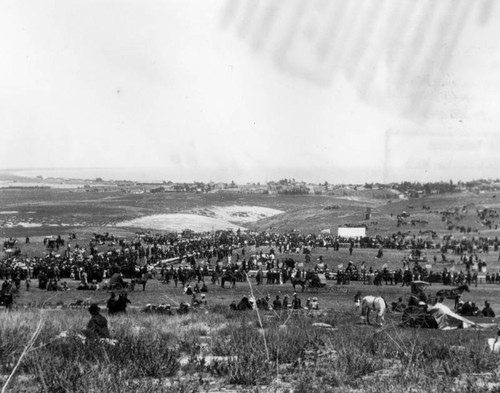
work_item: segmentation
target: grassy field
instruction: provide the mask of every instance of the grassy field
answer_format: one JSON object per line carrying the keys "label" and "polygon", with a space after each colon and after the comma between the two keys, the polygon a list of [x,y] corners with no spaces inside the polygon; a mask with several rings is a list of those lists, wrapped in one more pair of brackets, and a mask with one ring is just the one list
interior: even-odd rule
{"label": "grassy field", "polygon": [[[76,335],[86,325],[89,315],[85,309],[67,310],[63,305],[81,299],[100,303],[106,313],[104,305],[109,295],[106,291],[75,291],[76,283],[70,282],[71,291],[55,293],[32,288],[30,292],[22,290],[15,311],[3,314],[0,320],[0,380],[4,383],[39,325],[41,329],[31,348],[25,355],[14,380],[10,382],[11,391],[84,392],[94,391],[147,392],[239,391],[266,392],[398,392],[477,392],[498,391],[500,380],[498,369],[499,356],[486,349],[486,340],[496,335],[496,330],[466,330],[442,331],[399,327],[401,313],[389,313],[383,328],[362,325],[352,299],[355,291],[360,290],[367,294],[380,294],[390,300],[409,292],[408,288],[385,286],[377,288],[354,284],[344,287],[331,284],[329,290],[299,294],[303,301],[308,297],[317,296],[320,302],[321,311],[243,312],[229,311],[228,303],[254,291],[256,297],[292,293],[291,285],[250,286],[246,283],[238,283],[236,289],[225,289],[209,284],[208,306],[186,315],[153,315],[140,312],[146,303],[175,303],[190,300],[180,289],[150,280],[145,291],[130,292],[131,305],[126,315],[108,317],[111,334],[119,342],[113,346],[103,343],[81,342]],[[477,299],[498,295],[498,285],[488,289],[481,285],[470,293]],[[67,338],[55,339],[61,332],[67,332]],[[476,322],[494,322],[490,319],[475,318]],[[316,327],[318,323],[328,324],[334,328]]]}
{"label": "grassy field", "polygon": [[[64,307],[80,299],[104,305],[110,294],[106,291],[76,291],[77,282],[69,282],[70,292],[50,292],[39,290],[35,280],[29,292],[22,288],[13,313],[0,312],[0,378],[4,384],[40,322],[41,330],[31,349],[26,353],[14,379],[9,385],[12,391],[79,392],[99,391],[128,392],[177,392],[236,390],[294,392],[401,392],[498,391],[500,387],[499,358],[486,349],[486,339],[495,335],[496,330],[469,330],[443,331],[400,328],[401,314],[389,313],[384,329],[360,325],[359,312],[354,311],[353,296],[357,292],[384,296],[388,302],[410,295],[410,288],[398,286],[375,287],[354,282],[344,287],[329,281],[326,290],[299,294],[304,304],[307,297],[319,297],[320,313],[280,313],[230,312],[228,305],[251,292],[248,283],[238,283],[236,289],[225,289],[209,284],[208,308],[185,316],[150,315],[140,312],[146,304],[177,303],[190,300],[180,288],[150,280],[145,291],[129,292],[131,303],[127,316],[109,316],[110,333],[120,342],[115,346],[84,344],[72,335],[63,341],[53,339],[63,331],[76,332],[84,327],[89,316],[85,309],[71,310]],[[153,194],[91,193],[62,190],[1,190],[0,195],[0,229],[1,238],[31,236],[30,245],[21,244],[22,253],[30,257],[43,253],[43,236],[76,232],[80,245],[86,245],[95,231],[129,237],[139,228],[114,228],[117,222],[152,214],[186,212],[211,206],[252,205],[278,209],[286,212],[245,226],[258,230],[317,232],[328,227],[334,234],[339,224],[365,223],[368,227],[368,236],[403,231],[418,235],[419,230],[435,230],[439,235],[464,236],[457,229],[449,230],[440,212],[459,207],[460,213],[453,221],[454,225],[469,226],[479,231],[466,236],[496,237],[500,230],[483,226],[478,219],[475,209],[500,207],[494,193],[435,196],[412,200],[387,200],[370,197],[369,193],[342,192],[332,196],[282,196],[223,194]],[[384,250],[384,258],[378,260],[374,249],[355,249],[351,257],[345,248],[338,252],[317,248],[313,250],[311,268],[321,254],[330,268],[353,261],[357,266],[401,268],[406,251]],[[500,286],[481,283],[463,296],[481,306],[486,299],[500,315]],[[252,286],[256,297],[292,294],[291,284]],[[396,216],[405,210],[411,218],[428,221],[426,225],[397,227]],[[488,272],[499,271],[498,251],[480,255],[488,264]],[[210,362],[208,356],[236,356],[230,361]],[[318,322],[331,324],[336,330],[314,327]],[[303,263],[304,254],[283,255]],[[436,272],[453,265],[438,263],[432,266]],[[19,222],[44,225],[30,228],[16,226]],[[433,285],[426,290],[433,295],[443,286]],[[367,207],[371,207],[372,217],[366,222],[364,216]],[[427,250],[431,262],[438,250]],[[478,322],[498,322],[497,318],[488,320],[477,318]]]}

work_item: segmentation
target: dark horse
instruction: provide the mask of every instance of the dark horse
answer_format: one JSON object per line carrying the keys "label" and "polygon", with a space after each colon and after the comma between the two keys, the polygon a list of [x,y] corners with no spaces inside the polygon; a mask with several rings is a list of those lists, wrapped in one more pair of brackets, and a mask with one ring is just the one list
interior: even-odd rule
{"label": "dark horse", "polygon": [[459,300],[461,296],[464,291],[469,292],[470,292],[469,288],[467,284],[463,284],[455,288],[449,289],[443,289],[441,290],[436,293],[436,297],[439,298],[454,299],[455,301],[455,310],[457,309]]}
{"label": "dark horse", "polygon": [[130,285],[131,290],[134,291],[136,285],[142,285],[143,291],[145,291],[146,283],[147,285],[148,278],[135,278],[137,279],[132,279]]}
{"label": "dark horse", "polygon": [[300,292],[304,292],[305,288],[307,284],[310,280],[301,278],[292,277],[290,280],[293,287],[294,291],[296,290],[296,286],[299,285],[302,287],[302,291]]}

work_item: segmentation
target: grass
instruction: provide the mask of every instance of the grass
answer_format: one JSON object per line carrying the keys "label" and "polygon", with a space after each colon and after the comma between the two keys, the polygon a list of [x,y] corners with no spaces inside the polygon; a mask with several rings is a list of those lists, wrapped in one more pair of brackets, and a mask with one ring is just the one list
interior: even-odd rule
{"label": "grass", "polygon": [[[4,382],[25,349],[27,342],[41,320],[45,322],[32,350],[27,353],[11,385],[13,391],[22,391],[23,382],[28,377],[35,387],[33,391],[95,391],[99,385],[106,391],[202,391],[230,385],[237,390],[280,391],[392,391],[408,391],[413,385],[426,392],[463,391],[465,385],[471,391],[489,391],[484,386],[500,386],[496,372],[499,356],[486,350],[486,339],[495,335],[495,331],[456,330],[447,332],[434,330],[403,329],[397,326],[402,318],[400,314],[387,314],[385,327],[381,329],[359,325],[359,313],[354,311],[352,297],[357,290],[382,294],[390,300],[410,289],[393,286],[369,287],[356,282],[347,287],[347,292],[329,291],[314,293],[319,298],[322,311],[316,314],[264,311],[260,321],[255,312],[235,312],[229,310],[229,303],[249,293],[248,283],[239,283],[234,290],[209,285],[208,309],[185,315],[162,316],[142,313],[140,309],[145,303],[163,303],[166,295],[176,301],[189,300],[180,289],[151,280],[146,290],[128,293],[133,305],[127,315],[108,317],[111,334],[120,343],[115,347],[80,342],[74,335],[65,341],[53,340],[61,331],[77,332],[85,326],[89,316],[86,310],[24,308],[19,304],[28,296],[43,299],[55,294],[35,288],[29,293],[22,289],[17,311],[3,314],[0,320],[0,373]],[[84,293],[72,290],[57,294],[59,301],[66,303],[88,294],[103,305],[109,295],[106,291]],[[253,286],[256,296],[291,293],[291,285]],[[490,289],[484,285],[470,293],[471,298],[488,294],[494,299]],[[230,357],[230,361],[205,362],[205,355]],[[339,330],[334,331],[312,327],[315,322],[329,323]],[[179,362],[188,358],[187,364]],[[298,295],[303,298],[312,294]],[[496,292],[500,287],[493,285]]]}
{"label": "grass", "polygon": [[[330,331],[313,327],[312,323],[332,319],[328,313],[312,318],[304,314],[265,317],[264,332],[260,330],[255,312],[217,312],[212,308],[209,313],[198,313],[180,316],[162,316],[133,313],[109,319],[111,330],[118,342],[116,346],[81,341],[71,333],[67,339],[54,340],[55,336],[68,329],[75,331],[85,323],[87,316],[83,311],[69,315],[60,314],[56,316],[40,310],[11,312],[1,319],[0,340],[0,364],[3,384],[25,347],[26,341],[42,319],[44,324],[32,350],[28,351],[10,387],[11,391],[25,391],[25,381],[30,380],[33,391],[62,392],[115,391],[125,392],[202,391],[227,387],[240,391],[353,391],[407,391],[413,386],[428,392],[463,391],[466,384],[468,391],[484,392],[487,382],[491,388],[500,386],[500,378],[496,372],[500,358],[485,349],[485,340],[493,332],[481,331],[460,331],[448,332],[399,328],[390,323],[382,330],[353,324],[353,313],[336,313],[334,324],[340,330]],[[231,357],[229,361],[204,362],[204,355]],[[271,357],[267,358],[263,342],[263,333],[267,340]],[[187,357],[189,362],[181,364],[180,360]],[[279,329],[286,320],[287,329]]]}

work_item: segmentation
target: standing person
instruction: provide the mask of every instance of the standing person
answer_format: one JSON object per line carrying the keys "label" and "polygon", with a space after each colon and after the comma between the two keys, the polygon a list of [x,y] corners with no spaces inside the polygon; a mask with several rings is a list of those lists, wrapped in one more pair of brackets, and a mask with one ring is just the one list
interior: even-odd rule
{"label": "standing person", "polygon": [[293,294],[292,305],[292,309],[301,309],[301,301],[299,297],[298,299],[297,293],[295,293]]}
{"label": "standing person", "polygon": [[287,310],[289,306],[288,299],[290,297],[286,294],[285,294],[283,299],[282,306],[283,309]]}
{"label": "standing person", "polygon": [[112,292],[107,302],[108,315],[112,315],[116,313],[117,312],[116,307],[117,307],[117,303],[116,296],[114,292]]}
{"label": "standing person", "polygon": [[260,268],[258,272],[257,271],[256,279],[257,285],[261,285],[263,274],[262,275],[262,271]]}
{"label": "standing person", "polygon": [[278,295],[276,295],[276,299],[273,302],[273,309],[279,311],[277,310],[281,310],[282,306],[282,301],[281,303],[280,296]]}
{"label": "standing person", "polygon": [[110,338],[110,332],[109,334],[107,319],[100,314],[100,307],[95,303],[90,305],[88,310],[91,315],[91,319],[90,319],[84,332],[87,337],[92,338]]}
{"label": "standing person", "polygon": [[4,291],[4,303],[6,311],[11,311],[14,300],[13,288],[11,285],[8,290]]}

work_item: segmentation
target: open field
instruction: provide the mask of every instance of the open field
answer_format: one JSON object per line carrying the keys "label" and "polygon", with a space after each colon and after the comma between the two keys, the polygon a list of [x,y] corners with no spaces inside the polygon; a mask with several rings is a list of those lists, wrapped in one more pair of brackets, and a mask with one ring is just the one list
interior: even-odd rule
{"label": "open field", "polygon": [[[86,192],[82,190],[30,189],[1,189],[0,194],[0,235],[5,237],[32,234],[47,234],[76,229],[83,230],[87,227],[111,227],[122,222],[152,215],[181,213],[223,218],[228,222],[256,230],[290,231],[295,229],[307,233],[316,233],[323,229],[330,229],[334,234],[340,224],[363,224],[368,227],[367,232],[368,236],[382,235],[399,231],[410,231],[414,233],[426,230],[434,230],[440,234],[460,234],[449,230],[440,213],[445,210],[458,208],[461,213],[457,218],[456,225],[469,226],[477,230],[476,235],[496,237],[500,230],[482,225],[478,220],[476,209],[488,207],[494,209],[500,207],[500,203],[493,192],[481,194],[465,193],[432,196],[410,200],[384,199],[370,198],[366,192],[360,197],[337,195],[301,195],[295,196],[251,194],[214,193],[204,194],[166,193],[127,194],[116,192]],[[404,211],[410,214],[410,219],[428,222],[411,226],[397,227],[396,216]],[[252,208],[276,209],[285,213],[264,217],[254,213],[250,221],[245,214],[245,206],[250,215]],[[243,206],[240,214],[227,214],[236,206]],[[371,208],[371,219],[365,220],[366,208]],[[466,212],[461,214],[465,206]]]}
{"label": "open field", "polygon": [[[289,392],[434,391],[496,391],[500,386],[499,357],[486,350],[486,339],[495,336],[496,329],[444,331],[400,328],[401,314],[388,313],[384,329],[360,325],[359,311],[354,311],[353,297],[356,292],[383,296],[388,303],[411,293],[408,287],[384,285],[377,287],[355,282],[345,286],[329,281],[326,289],[300,294],[303,306],[308,297],[318,297],[321,309],[319,313],[264,312],[261,316],[263,332],[256,312],[229,312],[229,304],[254,291],[255,297],[292,295],[292,284],[258,286],[239,281],[234,290],[208,284],[208,308],[185,316],[148,315],[140,311],[146,304],[177,303],[191,299],[179,288],[150,279],[145,291],[137,290],[129,293],[131,303],[127,316],[109,316],[110,333],[120,341],[116,348],[101,346],[97,349],[72,339],[68,342],[50,341],[60,333],[83,328],[89,316],[85,309],[71,310],[65,307],[78,300],[99,303],[103,308],[109,296],[107,291],[76,291],[77,281],[67,281],[71,291],[53,292],[38,289],[35,279],[29,292],[22,286],[14,312],[3,315],[0,321],[0,378],[5,381],[39,322],[44,320],[42,329],[34,347],[42,347],[27,354],[12,385],[14,391],[214,391],[222,389]],[[21,254],[30,258],[44,254],[43,236],[77,234],[76,242],[86,247],[94,232],[107,233],[130,239],[138,230],[166,231],[148,227],[116,226],[125,221],[166,214],[195,214],[258,231],[263,231],[317,233],[328,228],[335,234],[338,226],[344,224],[366,224],[368,236],[386,235],[401,231],[418,236],[419,231],[432,230],[437,232],[436,244],[440,242],[443,235],[496,238],[498,217],[487,227],[478,218],[476,209],[500,207],[494,193],[438,195],[414,200],[387,200],[351,193],[329,196],[282,196],[226,194],[153,194],[87,193],[80,190],[0,190],[0,237],[19,237]],[[400,269],[408,250],[384,249],[384,258],[376,259],[376,249],[355,249],[350,257],[347,247],[336,251],[316,246],[306,268],[313,268],[320,255],[331,271],[351,261],[359,267],[363,261],[367,268],[379,269],[384,263],[390,269]],[[462,297],[481,306],[486,299],[500,315],[500,285],[479,283]],[[434,272],[453,267],[463,271],[464,265],[441,261],[439,249],[427,249],[426,254]],[[478,254],[492,273],[500,270],[499,253],[492,250]],[[397,215],[407,211],[409,218],[427,223],[397,227]],[[206,364],[203,359],[207,356],[237,356],[231,363]],[[455,208],[459,211],[450,230],[441,213]],[[304,262],[305,255],[292,253],[276,255]],[[330,323],[336,330],[313,327],[316,322]],[[426,290],[433,296],[443,285],[434,284]],[[500,319],[470,318],[477,322],[498,323]],[[246,255],[270,249],[247,247]],[[457,226],[471,227],[471,234],[460,233]],[[365,220],[366,207],[371,207],[371,219]],[[98,251],[107,252],[109,245],[103,244]],[[31,237],[29,245],[22,242],[25,236]],[[277,215],[263,214],[275,208]],[[449,258],[458,262],[458,257],[450,254]]]}
{"label": "open field", "polygon": [[[103,305],[110,293],[103,291],[75,291],[76,283],[70,282],[71,291],[53,293],[32,288],[29,293],[22,289],[18,302],[18,310],[3,315],[0,324],[1,381],[5,381],[39,322],[44,325],[33,347],[25,357],[17,377],[11,384],[12,391],[83,391],[158,392],[225,391],[294,392],[377,392],[381,391],[452,392],[493,392],[500,387],[499,356],[486,350],[486,340],[496,335],[496,329],[446,331],[400,328],[401,313],[389,313],[383,328],[361,325],[352,300],[355,291],[383,295],[389,300],[408,292],[408,288],[384,286],[378,288],[355,284],[339,287],[332,283],[328,286],[336,289],[299,294],[304,303],[306,297],[317,296],[320,302],[321,311],[309,312],[283,311],[279,312],[229,311],[228,303],[250,293],[251,289],[247,283],[238,283],[235,290],[209,285],[208,306],[188,315],[150,315],[140,311],[145,304],[186,302],[190,298],[182,294],[182,289],[150,280],[145,291],[130,292],[131,306],[126,316],[108,316],[111,334],[119,343],[115,345],[82,343],[72,336],[85,326],[89,316],[85,308],[73,310],[64,309],[62,305],[80,299],[90,299]],[[291,293],[291,285],[253,285],[255,297]],[[499,286],[487,287],[483,285],[473,289],[471,295],[478,299],[485,297],[498,297]],[[54,339],[65,330],[70,336],[66,339]],[[472,318],[477,322],[492,322],[491,318]],[[334,328],[315,327],[319,323],[326,323]],[[33,307],[40,302],[44,303],[43,308]]]}

